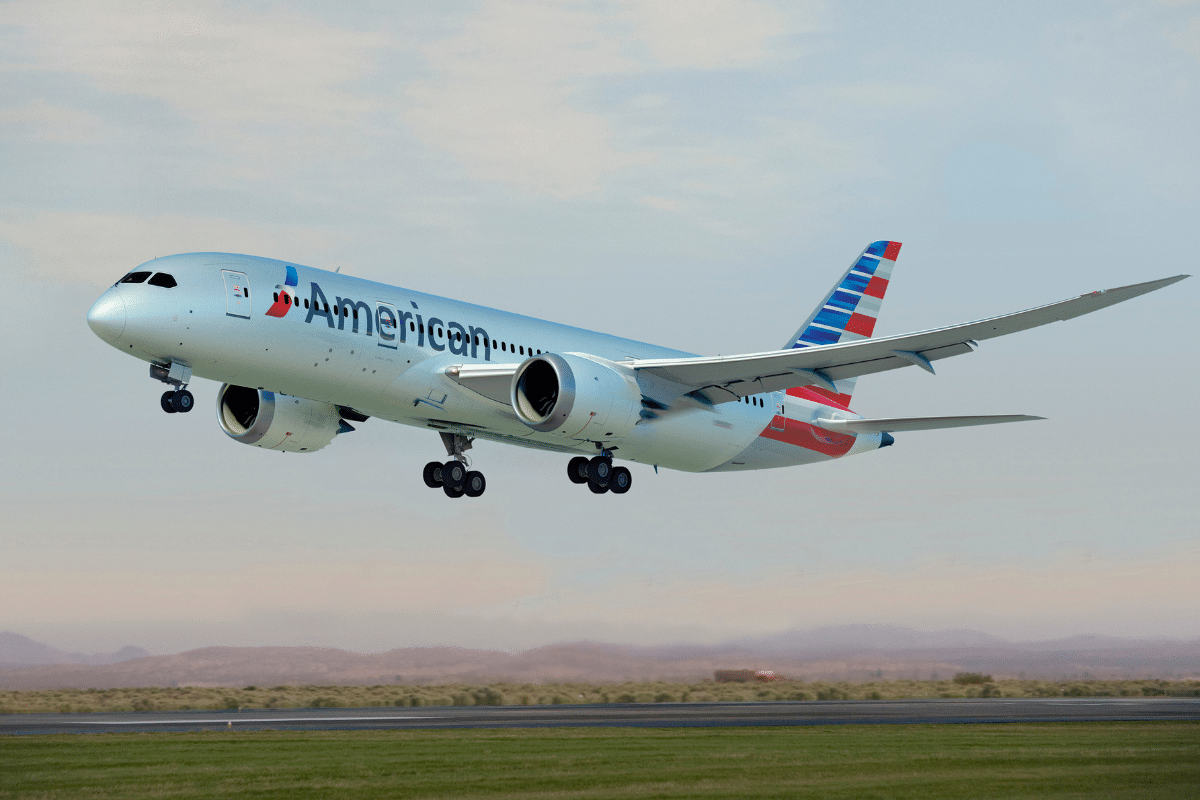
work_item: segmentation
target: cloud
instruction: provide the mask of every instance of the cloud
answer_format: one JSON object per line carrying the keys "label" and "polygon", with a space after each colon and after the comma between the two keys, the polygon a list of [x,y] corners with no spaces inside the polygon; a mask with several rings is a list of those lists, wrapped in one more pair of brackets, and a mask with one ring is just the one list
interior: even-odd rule
{"label": "cloud", "polygon": [[141,215],[67,211],[38,211],[0,208],[0,244],[7,245],[12,254],[5,258],[5,271],[60,284],[86,283],[98,286],[109,284],[136,265],[158,256],[184,252],[241,252],[285,257],[289,252],[304,256],[306,262],[314,260],[313,255],[332,252],[341,237],[324,228],[310,225],[286,225],[179,214]]}
{"label": "cloud", "polygon": [[763,4],[737,0],[707,0],[703,2],[623,3],[607,9],[580,3],[487,2],[455,34],[429,42],[423,49],[430,76],[408,83],[405,120],[421,140],[454,156],[475,179],[509,184],[525,192],[564,198],[598,192],[609,175],[634,167],[653,167],[661,154],[637,141],[618,141],[614,112],[588,106],[587,93],[600,78],[627,77],[663,70],[747,69],[762,66],[774,58],[772,43],[787,31],[792,17]]}
{"label": "cloud", "polygon": [[267,15],[209,0],[177,6],[127,0],[101,4],[63,0],[9,3],[4,14],[6,24],[21,27],[24,56],[9,55],[10,70],[59,72],[84,76],[102,91],[148,97],[164,101],[184,115],[199,120],[275,119],[282,114],[294,119],[341,123],[370,109],[370,103],[344,87],[367,71],[373,51],[385,42],[378,33],[342,30],[305,15],[274,9]]}
{"label": "cloud", "polygon": [[52,104],[39,100],[23,105],[0,109],[0,138],[11,141],[33,140],[77,144],[94,143],[110,134],[108,128],[100,118],[83,110]]}

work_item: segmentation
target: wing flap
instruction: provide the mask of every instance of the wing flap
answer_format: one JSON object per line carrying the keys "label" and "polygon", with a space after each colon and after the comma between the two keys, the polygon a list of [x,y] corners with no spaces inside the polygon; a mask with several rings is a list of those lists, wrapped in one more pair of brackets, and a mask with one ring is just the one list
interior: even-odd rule
{"label": "wing flap", "polygon": [[835,420],[829,419],[817,419],[813,422],[820,427],[833,432],[868,433],[882,432],[891,433],[943,429],[1039,420],[1046,419],[1038,416],[1022,415],[992,415],[988,416],[961,416]]}

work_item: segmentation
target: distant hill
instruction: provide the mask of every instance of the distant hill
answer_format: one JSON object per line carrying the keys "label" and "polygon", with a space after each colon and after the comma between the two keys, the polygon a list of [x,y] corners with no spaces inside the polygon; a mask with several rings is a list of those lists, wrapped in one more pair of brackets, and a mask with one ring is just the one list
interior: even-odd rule
{"label": "distant hill", "polygon": [[67,652],[16,633],[5,631],[0,633],[0,669],[4,669],[61,664],[108,665],[150,656],[149,652],[139,647],[126,646],[113,653],[88,654],[75,652]]}
{"label": "distant hill", "polygon": [[[1088,636],[1038,642],[1014,643],[975,631],[922,632],[900,627],[863,625],[800,631],[718,645],[680,645],[640,647],[584,642],[557,644],[517,653],[449,647],[404,648],[371,655],[317,647],[211,647],[170,655],[139,657],[114,663],[55,662],[0,670],[0,689],[99,688],[191,685],[212,686],[340,684],[540,682],[557,681],[615,682],[633,680],[712,678],[714,669],[772,669],[783,676],[808,680],[854,680],[948,677],[960,671],[985,672],[998,676],[1123,678],[1128,677],[1200,676],[1200,641],[1140,640]],[[29,658],[47,658],[47,653],[74,656],[18,636]],[[117,654],[89,657],[117,659]]]}

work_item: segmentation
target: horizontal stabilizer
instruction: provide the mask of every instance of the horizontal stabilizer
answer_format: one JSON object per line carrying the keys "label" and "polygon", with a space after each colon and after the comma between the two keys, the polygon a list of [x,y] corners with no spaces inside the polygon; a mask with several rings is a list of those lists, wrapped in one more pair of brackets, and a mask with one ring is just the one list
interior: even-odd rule
{"label": "horizontal stabilizer", "polygon": [[815,424],[827,430],[838,432],[865,433],[885,432],[889,433],[954,428],[1045,419],[1043,417],[1024,415],[992,415],[988,416],[959,416],[840,420],[816,419]]}

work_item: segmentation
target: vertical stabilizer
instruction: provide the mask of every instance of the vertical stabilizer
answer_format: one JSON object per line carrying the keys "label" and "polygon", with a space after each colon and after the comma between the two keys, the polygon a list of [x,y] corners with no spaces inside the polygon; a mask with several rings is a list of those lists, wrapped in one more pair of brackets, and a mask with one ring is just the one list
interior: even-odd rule
{"label": "vertical stabilizer", "polygon": [[[783,349],[809,347],[854,341],[871,337],[901,246],[901,242],[875,241],[864,250]],[[855,377],[834,382],[836,392],[815,386],[807,386],[788,390],[788,394],[848,408],[855,385]]]}

